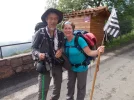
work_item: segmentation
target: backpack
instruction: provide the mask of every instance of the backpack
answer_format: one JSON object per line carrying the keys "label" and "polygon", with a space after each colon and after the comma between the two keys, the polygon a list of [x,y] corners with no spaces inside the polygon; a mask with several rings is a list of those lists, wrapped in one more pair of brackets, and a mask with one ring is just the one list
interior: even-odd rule
{"label": "backpack", "polygon": [[47,26],[48,25],[42,22],[38,22],[35,26],[34,31],[35,29],[35,32],[39,30],[41,28],[43,28]]}
{"label": "backpack", "polygon": [[35,26],[34,29],[35,31],[33,35],[32,36],[32,41],[33,43],[36,35],[37,32],[38,34],[39,29],[46,27],[47,25],[42,22],[38,22]]}
{"label": "backpack", "polygon": [[88,47],[92,50],[96,50],[97,45],[96,47],[97,40],[95,36],[94,35],[94,34],[88,32],[83,30],[74,30],[74,33],[73,33],[75,36],[74,43],[74,47],[75,47],[85,55],[86,58],[83,63],[82,61],[82,64],[72,64],[72,66],[79,67],[81,65],[85,65],[85,66],[90,64],[91,60],[94,60],[96,58],[94,57],[88,56],[83,50],[80,46],[78,42],[79,37],[81,37],[85,40],[88,45]]}
{"label": "backpack", "polygon": [[91,50],[96,50],[97,45],[96,47],[97,40],[94,34],[92,33],[86,32],[88,31],[80,30],[74,30],[74,35],[76,36],[75,41],[76,45],[80,45],[78,43],[78,38],[81,37],[86,41],[88,45]]}

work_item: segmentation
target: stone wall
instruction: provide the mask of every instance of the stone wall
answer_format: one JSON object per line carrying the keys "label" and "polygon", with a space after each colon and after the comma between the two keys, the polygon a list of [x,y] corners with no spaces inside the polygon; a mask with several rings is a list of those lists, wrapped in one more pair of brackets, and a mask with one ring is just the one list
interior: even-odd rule
{"label": "stone wall", "polygon": [[10,57],[2,59],[0,59],[0,79],[10,77],[10,76],[20,72],[25,72],[30,71],[34,69],[35,69],[33,59],[32,61],[32,57],[30,53],[26,54],[23,54]]}

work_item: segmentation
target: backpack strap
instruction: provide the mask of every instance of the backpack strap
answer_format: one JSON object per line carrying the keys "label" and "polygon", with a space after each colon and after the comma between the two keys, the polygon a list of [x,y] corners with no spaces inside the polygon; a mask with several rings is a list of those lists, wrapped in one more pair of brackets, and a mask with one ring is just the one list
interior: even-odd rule
{"label": "backpack strap", "polygon": [[78,35],[76,35],[75,38],[74,42],[75,46],[80,52],[84,54],[86,58],[82,63],[76,64],[71,64],[71,65],[76,67],[77,68],[82,65],[86,66],[90,63],[87,61],[91,60],[88,58],[90,58],[83,50],[80,45],[79,46],[78,40],[80,36]]}
{"label": "backpack strap", "polygon": [[67,55],[69,58],[69,46],[66,46],[67,39],[65,37],[64,39],[64,43],[65,41],[64,46],[64,52],[65,52],[67,48]]}
{"label": "backpack strap", "polygon": [[57,29],[58,41],[58,49],[62,48],[64,45],[64,37],[63,32],[62,32],[58,30]]}
{"label": "backpack strap", "polygon": [[32,57],[34,61],[38,61],[39,59],[38,54],[40,51],[40,45],[42,41],[42,37],[43,38],[41,33],[40,35],[41,30],[39,30],[34,34],[32,42]]}
{"label": "backpack strap", "polygon": [[[64,36],[62,32],[58,30],[57,31],[58,43],[58,49],[62,48],[64,43],[63,42],[63,38]],[[46,36],[49,40],[49,44],[51,42],[53,42],[53,46],[54,44],[54,37],[52,41],[52,38],[49,37],[47,33],[46,28],[43,29],[45,30],[43,30],[45,34],[45,38]]]}
{"label": "backpack strap", "polygon": [[54,43],[54,41],[52,37],[51,39],[47,33],[46,28],[44,28],[45,38],[49,39],[48,40],[50,53],[53,57],[55,54],[53,53],[55,53],[53,45]]}
{"label": "backpack strap", "polygon": [[86,56],[86,58],[82,63],[76,64],[71,64],[71,65],[76,67],[77,68],[82,65],[85,66],[87,66],[88,65],[86,61],[87,59],[86,52],[85,54],[82,48],[81,48],[78,42],[78,40],[80,36],[76,35],[75,34],[74,42],[74,46],[67,46],[65,45],[66,43],[67,39],[65,39],[65,44],[64,44],[65,50],[67,47],[67,55],[69,58],[69,48],[73,47],[76,48],[82,53]]}
{"label": "backpack strap", "polygon": [[68,39],[64,39],[65,43],[64,44],[65,49],[68,48],[67,50],[67,54],[69,57],[69,51],[68,53],[69,49],[69,48],[73,47],[76,48],[82,53],[86,56],[86,54],[80,46],[78,42],[78,40],[80,36],[76,35],[75,34],[74,42],[74,46],[67,46],[65,45],[67,40]]}
{"label": "backpack strap", "polygon": [[85,62],[87,61],[85,59],[82,63],[76,64],[71,64],[71,65],[76,67],[77,68],[82,65],[85,66],[89,65]]}
{"label": "backpack strap", "polygon": [[85,53],[81,47],[78,42],[78,40],[80,36],[79,35],[75,35],[75,37],[74,44],[77,49],[87,57],[86,53]]}

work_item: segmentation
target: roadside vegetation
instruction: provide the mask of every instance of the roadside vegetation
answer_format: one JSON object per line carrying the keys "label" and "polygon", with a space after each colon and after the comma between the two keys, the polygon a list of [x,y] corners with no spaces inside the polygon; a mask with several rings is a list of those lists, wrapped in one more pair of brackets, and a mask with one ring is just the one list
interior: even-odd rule
{"label": "roadside vegetation", "polygon": [[105,42],[106,49],[113,49],[121,46],[128,45],[130,43],[134,42],[134,31],[131,32],[126,34],[124,34],[122,35],[117,38],[113,38],[109,41]]}

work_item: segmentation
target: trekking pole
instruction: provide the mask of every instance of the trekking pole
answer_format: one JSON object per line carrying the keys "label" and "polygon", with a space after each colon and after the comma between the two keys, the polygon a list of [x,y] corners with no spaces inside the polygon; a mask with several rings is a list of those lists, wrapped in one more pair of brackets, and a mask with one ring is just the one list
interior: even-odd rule
{"label": "trekking pole", "polygon": [[[99,70],[100,58],[101,53],[99,51],[98,56],[98,57],[95,69],[93,82],[92,84],[92,88],[90,98],[90,100],[92,100],[94,91],[95,81],[96,81],[97,73]],[[102,44],[101,45],[105,44],[104,43],[105,34],[102,41]]]}

